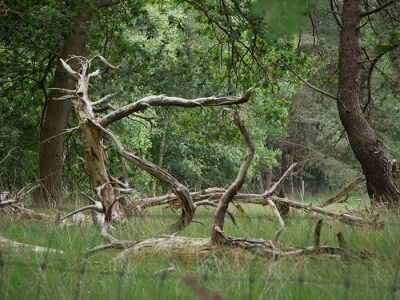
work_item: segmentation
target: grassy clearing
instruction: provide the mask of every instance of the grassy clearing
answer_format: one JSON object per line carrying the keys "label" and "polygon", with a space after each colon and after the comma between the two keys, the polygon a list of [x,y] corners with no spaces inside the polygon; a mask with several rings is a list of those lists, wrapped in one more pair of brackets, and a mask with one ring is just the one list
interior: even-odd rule
{"label": "grassy clearing", "polygon": [[[82,224],[80,229],[76,226],[62,227],[35,220],[14,220],[4,216],[0,221],[0,235],[21,242],[60,249],[66,253],[37,253],[5,247],[1,248],[0,281],[0,299],[193,299],[197,299],[194,294],[177,276],[181,274],[190,274],[209,289],[218,291],[227,299],[396,299],[400,299],[399,289],[400,253],[400,223],[397,215],[389,214],[383,217],[387,224],[386,228],[378,231],[367,227],[351,227],[326,218],[322,231],[322,241],[337,247],[336,232],[341,231],[350,247],[356,251],[369,250],[383,258],[366,260],[358,258],[341,259],[333,257],[311,255],[304,257],[295,257],[272,261],[251,255],[245,257],[236,255],[234,251],[225,251],[206,258],[184,259],[178,255],[161,254],[133,256],[124,261],[113,261],[113,257],[122,250],[108,250],[87,256],[85,250],[105,243],[100,236],[98,229],[89,224]],[[153,208],[145,216],[130,221],[112,232],[119,239],[140,240],[172,232],[168,227],[176,216],[167,209]],[[246,205],[245,209],[252,219],[237,214],[239,229],[227,219],[225,229],[227,235],[271,239],[279,227],[268,207]],[[313,234],[316,218],[314,214],[294,211],[292,220],[287,222],[287,227],[280,237],[280,242],[290,246],[308,246],[313,244]],[[194,237],[209,237],[214,211],[201,207],[195,217],[207,225],[193,224],[183,230],[179,235]],[[335,204],[335,210],[358,210],[358,203],[355,198],[344,204]]]}

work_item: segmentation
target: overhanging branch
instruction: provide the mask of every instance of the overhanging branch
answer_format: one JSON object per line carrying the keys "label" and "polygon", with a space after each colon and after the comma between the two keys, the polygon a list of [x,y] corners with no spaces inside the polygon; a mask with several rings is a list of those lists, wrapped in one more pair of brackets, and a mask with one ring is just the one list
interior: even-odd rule
{"label": "overhanging branch", "polygon": [[399,1],[397,0],[392,0],[390,1],[389,1],[382,5],[372,10],[361,13],[361,18],[363,18],[364,17],[378,12],[386,7],[395,3]]}
{"label": "overhanging branch", "polygon": [[111,124],[133,113],[145,110],[150,107],[159,106],[173,106],[191,108],[202,106],[218,106],[240,104],[249,101],[252,92],[261,85],[262,81],[261,81],[254,86],[250,88],[240,97],[219,97],[213,96],[205,98],[198,98],[190,100],[177,97],[169,97],[165,95],[151,96],[143,98],[133,103],[120,108],[112,112],[100,119],[99,123],[102,127],[106,127]]}
{"label": "overhanging branch", "polygon": [[276,56],[274,57],[276,58],[286,66],[296,77],[309,87],[318,92],[322,94],[335,100],[338,100],[338,97],[332,94],[317,87],[313,85],[307,81],[299,75],[284,61],[280,58]]}

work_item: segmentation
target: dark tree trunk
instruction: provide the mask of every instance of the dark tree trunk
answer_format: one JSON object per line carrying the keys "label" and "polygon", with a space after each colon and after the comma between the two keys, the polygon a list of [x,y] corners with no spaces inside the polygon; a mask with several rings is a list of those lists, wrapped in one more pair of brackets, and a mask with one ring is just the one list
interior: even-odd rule
{"label": "dark tree trunk", "polygon": [[376,138],[370,126],[362,113],[359,102],[360,90],[361,50],[359,43],[360,33],[361,10],[362,6],[360,0],[344,0],[342,16],[342,25],[340,35],[339,62],[339,79],[338,98],[337,105],[341,121],[346,131],[352,149],[361,165],[366,178],[367,190],[373,206],[383,202],[389,208],[397,207],[400,203],[400,191],[393,179],[391,172],[391,162],[383,151],[382,142]]}
{"label": "dark tree trunk", "polygon": [[[64,136],[59,136],[65,129],[68,122],[71,109],[71,100],[58,101],[53,99],[66,95],[65,93],[52,89],[49,94],[45,117],[41,131],[40,142],[41,140],[39,155],[39,178],[41,185],[37,192],[35,199],[36,202],[61,204],[62,198],[62,182],[63,160],[63,146]],[[70,58],[70,55],[82,56],[87,42],[87,29],[91,16],[89,8],[79,5],[75,11],[80,11],[80,14],[75,22],[73,34],[63,42],[60,58],[64,60]],[[58,61],[52,85],[52,88],[71,89],[75,89],[75,82],[65,70],[59,61]],[[69,62],[73,67],[76,66],[76,62]]]}
{"label": "dark tree trunk", "polygon": [[[265,186],[262,186],[262,190],[264,191],[267,190],[272,186],[274,177],[272,169],[268,169],[265,174],[266,178]],[[274,146],[272,141],[270,140],[272,139],[268,139],[266,143],[267,149],[271,151],[275,150],[274,149]]]}
{"label": "dark tree trunk", "polygon": [[[62,203],[62,182],[63,160],[63,136],[59,136],[65,129],[67,125],[71,108],[71,100],[58,101],[54,99],[66,94],[56,90],[50,90],[45,116],[41,132],[40,140],[41,142],[39,154],[39,178],[41,185],[36,194],[35,199],[36,203],[54,203],[58,205]],[[93,9],[99,9],[119,4],[121,0],[99,0],[92,3],[82,1],[73,1],[71,7],[71,11],[77,14],[73,28],[73,34],[64,41],[61,51],[60,58],[64,60],[69,59],[71,55],[78,56],[82,56],[86,46],[88,36],[87,36]],[[53,83],[51,88],[66,89],[74,89],[76,84],[67,73],[58,60]],[[74,68],[78,66],[77,61],[70,61],[69,64]]]}

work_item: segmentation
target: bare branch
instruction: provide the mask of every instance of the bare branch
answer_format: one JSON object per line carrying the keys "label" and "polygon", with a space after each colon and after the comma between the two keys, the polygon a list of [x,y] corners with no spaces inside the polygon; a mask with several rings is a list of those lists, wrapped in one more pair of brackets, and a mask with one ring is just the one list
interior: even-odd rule
{"label": "bare branch", "polygon": [[274,203],[271,199],[267,199],[267,201],[270,207],[272,208],[273,212],[277,218],[279,222],[282,227],[285,227],[285,224],[280,214],[278,209]]}
{"label": "bare branch", "polygon": [[397,0],[393,0],[389,1],[378,7],[372,10],[361,13],[361,18],[365,17],[378,12],[386,7],[395,3],[399,1]]}
{"label": "bare branch", "polygon": [[[15,148],[12,148],[7,154],[0,162],[0,164],[4,162],[7,158],[7,157],[12,156],[10,157],[14,158],[11,154],[12,150],[13,152]],[[4,150],[6,149],[2,149],[2,151]]]}
{"label": "bare branch", "polygon": [[12,199],[6,200],[0,202],[0,207],[8,206],[9,205],[14,204],[20,201],[20,199],[27,195],[32,191],[38,187],[40,186],[38,185],[37,185],[29,189],[27,192],[23,193],[24,191],[29,185],[27,185],[20,190],[17,193]]}
{"label": "bare branch", "polygon": [[105,64],[112,69],[118,69],[118,67],[111,65],[104,57],[100,55],[97,55],[93,57],[88,61],[90,65],[94,60],[99,59]]}
{"label": "bare branch", "polygon": [[103,117],[99,122],[102,127],[106,127],[112,123],[121,119],[133,113],[145,110],[150,107],[159,106],[174,106],[190,108],[202,106],[218,106],[240,104],[249,101],[252,92],[261,85],[261,81],[254,86],[250,88],[240,97],[217,97],[213,96],[205,98],[199,98],[191,100],[175,97],[170,97],[163,95],[146,97],[116,110]]}
{"label": "bare branch", "polygon": [[95,204],[98,202],[95,200],[91,197],[85,193],[83,192],[80,193],[83,195],[88,199],[94,204]]}
{"label": "bare branch", "polygon": [[31,188],[26,192],[22,194],[22,192],[30,185],[27,185],[24,187],[19,191],[17,193],[15,198],[19,199],[22,198],[38,187],[40,186],[38,185],[37,185]]}
{"label": "bare branch", "polygon": [[100,213],[103,213],[104,209],[103,210],[103,206],[99,201],[95,201],[98,202],[94,205],[91,205],[80,208],[68,214],[61,218],[60,217],[60,221],[62,221],[80,212],[87,210],[94,210]]}
{"label": "bare branch", "polygon": [[133,163],[140,168],[167,184],[174,192],[177,196],[181,204],[182,208],[182,213],[181,217],[177,220],[174,226],[179,229],[182,227],[189,225],[192,220],[195,210],[192,199],[189,192],[187,188],[169,174],[152,163],[125,150],[122,144],[116,136],[110,131],[104,128],[100,125],[92,121],[94,125],[98,127],[102,131],[111,138],[120,155],[127,160]]}
{"label": "bare branch", "polygon": [[56,98],[52,98],[55,100],[60,101],[67,100],[71,99],[78,98],[77,95],[66,95],[64,96]]}
{"label": "bare branch", "polygon": [[109,94],[102,98],[96,101],[91,103],[92,106],[94,106],[98,105],[107,100],[117,95],[118,95],[123,92],[122,88],[120,91],[115,93]]}
{"label": "bare branch", "polygon": [[277,244],[279,240],[279,238],[281,234],[284,230],[284,228],[282,228],[278,230],[274,235],[274,237],[272,241],[274,244]]}
{"label": "bare branch", "polygon": [[338,17],[337,16],[337,15],[341,16],[341,14],[340,14],[336,11],[335,10],[333,4],[333,0],[330,0],[330,3],[331,11],[334,17],[337,24],[338,24],[338,25],[340,29],[342,25]]}
{"label": "bare branch", "polygon": [[99,75],[100,74],[100,70],[96,70],[96,71],[89,74],[90,79],[91,77],[95,77]]}
{"label": "bare branch", "polygon": [[11,14],[16,15],[20,17],[22,17],[25,13],[20,12],[15,10],[9,9],[0,9],[0,14]]}
{"label": "bare branch", "polygon": [[0,207],[2,207],[17,203],[18,201],[19,203],[19,199],[11,198],[13,199],[5,200],[0,202]]}
{"label": "bare branch", "polygon": [[285,181],[292,171],[297,164],[298,163],[293,163],[287,170],[284,174],[270,189],[266,191],[263,195],[267,197],[275,193],[280,190],[280,188],[282,185],[284,181]]}
{"label": "bare branch", "polygon": [[64,60],[60,58],[61,64],[62,64],[64,69],[68,72],[71,77],[77,81],[80,79],[80,74],[72,69]]}
{"label": "bare branch", "polygon": [[214,24],[227,35],[229,35],[229,30],[221,25],[218,21],[211,17],[207,9],[197,2],[192,0],[185,0],[185,2],[192,4],[201,10],[210,22]]}
{"label": "bare branch", "polygon": [[274,55],[277,59],[285,65],[296,77],[309,87],[318,92],[322,94],[335,100],[338,100],[338,97],[330,93],[320,89],[307,81],[299,75],[284,61],[280,58],[278,56]]}
{"label": "bare branch", "polygon": [[102,237],[111,244],[118,244],[119,242],[120,241],[108,233],[108,231],[111,225],[109,220],[106,220],[103,225],[102,227],[101,234]]}
{"label": "bare branch", "polygon": [[[195,203],[194,204],[196,209],[199,206],[207,205],[215,207],[217,207],[217,204],[208,200],[202,200]],[[227,210],[227,212],[230,218],[236,227],[237,225],[236,220],[235,216],[233,212],[229,210]]]}
{"label": "bare branch", "polygon": [[67,93],[69,94],[74,93],[77,91],[75,90],[66,89],[60,88],[49,88],[49,90],[56,90]]}
{"label": "bare branch", "polygon": [[211,240],[213,244],[222,244],[226,242],[226,238],[224,237],[222,233],[225,215],[227,211],[229,204],[241,188],[244,182],[246,177],[247,171],[251,163],[252,159],[254,155],[254,145],[237,111],[225,108],[223,109],[227,111],[233,115],[236,124],[243,138],[246,145],[246,155],[239,169],[238,175],[235,180],[224,193],[221,198],[218,204],[217,209],[214,216],[214,221],[212,233]]}
{"label": "bare branch", "polygon": [[101,8],[109,7],[115,5],[120,4],[121,2],[121,0],[98,0],[93,3],[94,6],[100,9]]}
{"label": "bare branch", "polygon": [[274,196],[269,197],[276,203],[281,203],[286,204],[298,209],[303,209],[311,211],[328,216],[337,218],[344,222],[352,224],[357,224],[371,225],[377,227],[384,227],[384,222],[377,222],[373,220],[369,220],[362,218],[339,212],[330,211],[317,206],[312,205],[312,203],[306,204],[293,201],[286,198],[281,198]]}
{"label": "bare branch", "polygon": [[56,138],[67,133],[72,133],[80,128],[79,127],[79,126],[75,127],[72,128],[68,129],[67,129],[63,132],[57,135],[51,137],[41,142],[44,143],[50,140],[51,139]]}
{"label": "bare branch", "polygon": [[339,190],[334,196],[327,200],[323,201],[322,201],[316,205],[322,208],[327,206],[337,201],[344,195],[348,193],[354,189],[358,184],[365,181],[365,178],[357,178]]}

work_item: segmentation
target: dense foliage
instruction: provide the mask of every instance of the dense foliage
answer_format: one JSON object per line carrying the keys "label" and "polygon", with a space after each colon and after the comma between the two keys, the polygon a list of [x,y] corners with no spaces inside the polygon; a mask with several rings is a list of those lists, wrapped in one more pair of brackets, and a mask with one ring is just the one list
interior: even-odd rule
{"label": "dense foliage", "polygon": [[[333,15],[325,15],[324,9],[311,2],[301,7],[302,13],[295,18],[276,3],[270,3],[275,14],[264,15],[270,8],[265,1],[259,1],[255,7],[250,1],[221,1],[227,5],[221,7],[212,1],[204,1],[201,9],[192,5],[194,1],[152,1],[124,1],[124,5],[114,6],[97,11],[92,19],[85,57],[100,54],[119,67],[117,71],[106,70],[95,83],[92,100],[123,88],[124,93],[113,101],[113,105],[124,105],[153,94],[164,94],[189,98],[214,95],[238,95],[262,78],[264,85],[253,97],[251,103],[240,106],[241,115],[256,145],[256,156],[245,187],[253,191],[265,190],[266,173],[271,170],[278,175],[293,161],[300,162],[300,168],[295,174],[291,189],[296,191],[304,179],[310,191],[324,191],[337,188],[358,175],[359,168],[350,151],[333,103],[319,94],[301,85],[293,70],[301,77],[334,91],[337,78],[334,74],[338,41]],[[68,10],[69,1],[49,1],[7,1],[1,8],[15,10],[22,14],[4,13],[0,14],[0,127],[0,189],[19,189],[35,180],[40,131],[50,85],[52,81],[60,45],[67,36],[74,16]],[[234,125],[224,119],[221,109],[204,109],[186,110],[174,108],[153,108],[146,111],[147,116],[153,118],[150,122],[136,119],[127,119],[112,127],[129,150],[161,166],[182,182],[195,189],[228,185],[235,177],[243,155],[243,143]],[[364,86],[372,85],[373,96],[364,98],[365,111],[378,136],[383,140],[393,158],[399,157],[398,86],[397,79],[399,68],[398,53],[399,33],[388,25],[383,17],[378,17],[372,21],[379,30],[364,30],[362,40],[365,48],[381,58],[377,64],[382,73],[368,81],[369,67],[365,65]],[[83,189],[89,187],[83,164],[79,137],[77,133],[65,136],[64,169],[64,187],[66,192],[77,187]],[[162,191],[162,187],[146,173],[128,165],[131,186],[143,194]],[[108,149],[108,163],[113,173],[123,177],[123,163],[107,139],[105,145]],[[289,5],[297,13],[298,0]],[[73,115],[70,119],[70,128],[77,125]],[[306,17],[312,11],[308,25]],[[317,34],[316,23],[321,25]]]}

